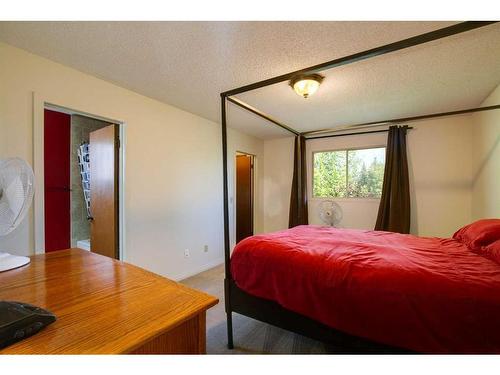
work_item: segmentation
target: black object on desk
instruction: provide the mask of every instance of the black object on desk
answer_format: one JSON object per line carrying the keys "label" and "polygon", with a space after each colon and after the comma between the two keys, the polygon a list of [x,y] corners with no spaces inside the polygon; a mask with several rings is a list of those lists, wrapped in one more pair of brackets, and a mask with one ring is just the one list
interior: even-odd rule
{"label": "black object on desk", "polygon": [[0,348],[5,347],[32,335],[36,333],[43,328],[56,320],[56,316],[51,312],[30,304],[20,302],[8,301],[0,301]]}

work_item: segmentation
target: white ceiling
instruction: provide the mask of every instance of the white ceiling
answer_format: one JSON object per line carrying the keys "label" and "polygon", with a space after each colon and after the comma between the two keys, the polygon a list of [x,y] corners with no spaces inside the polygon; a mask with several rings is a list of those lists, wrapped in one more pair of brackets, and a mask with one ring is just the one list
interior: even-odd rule
{"label": "white ceiling", "polygon": [[378,121],[472,108],[478,107],[500,82],[500,24],[497,24],[411,48],[322,72],[325,77],[317,93],[306,99],[298,96],[286,82],[265,87],[238,95],[238,98],[272,116],[287,125],[301,132]]}
{"label": "white ceiling", "polygon": [[[257,81],[450,25],[456,22],[0,22],[0,40],[143,94],[215,121],[220,121],[220,92]],[[370,120],[377,116],[399,117],[395,114],[427,108],[419,102],[426,98],[431,102],[443,101],[443,107],[456,106],[471,102],[476,103],[493,84],[499,84],[498,68],[491,67],[490,54],[495,54],[498,62],[498,26],[487,26],[495,31],[496,40],[479,46],[476,50],[469,48],[464,63],[458,48],[438,49],[426,54],[415,50],[402,64],[392,59],[403,54],[373,59],[331,72],[317,94],[306,102],[291,91],[285,84],[241,96],[262,109],[267,109],[276,117],[308,129],[297,113],[305,110],[304,106],[314,103],[314,114],[325,109],[325,118],[307,122],[312,127],[324,122],[330,125],[347,122],[366,117]],[[263,138],[280,136],[287,133],[232,105],[228,113],[231,126]],[[421,78],[433,67],[433,78],[447,72],[447,66],[454,74],[467,67],[467,79],[456,79],[449,85],[447,75],[440,81],[435,79],[430,93]],[[475,63],[478,76],[471,77],[472,67]],[[447,58],[446,64],[439,63],[440,58]],[[488,62],[485,71],[484,57]],[[459,94],[451,95],[458,88]]]}

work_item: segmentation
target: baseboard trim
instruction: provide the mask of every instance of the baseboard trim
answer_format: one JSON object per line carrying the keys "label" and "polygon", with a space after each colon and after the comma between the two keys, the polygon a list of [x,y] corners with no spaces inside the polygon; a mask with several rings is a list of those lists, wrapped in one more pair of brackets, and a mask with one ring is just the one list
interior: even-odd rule
{"label": "baseboard trim", "polygon": [[224,258],[220,257],[195,269],[184,274],[177,275],[173,277],[168,277],[171,279],[177,282],[188,278],[215,267],[220,265],[224,263]]}

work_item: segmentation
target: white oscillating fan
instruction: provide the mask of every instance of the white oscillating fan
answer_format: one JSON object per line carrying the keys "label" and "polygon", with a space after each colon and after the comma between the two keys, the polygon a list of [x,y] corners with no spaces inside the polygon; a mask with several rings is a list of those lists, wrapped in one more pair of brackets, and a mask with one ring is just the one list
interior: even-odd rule
{"label": "white oscillating fan", "polygon": [[[33,172],[30,166],[23,160],[19,158],[9,158],[0,160],[0,237],[9,234],[20,224],[27,213],[32,202],[34,186],[33,187],[34,177]],[[15,268],[20,267],[30,262],[30,258],[22,256],[16,256],[0,251],[0,272],[6,271]]]}
{"label": "white oscillating fan", "polygon": [[329,200],[325,200],[320,203],[319,208],[319,216],[322,221],[326,224],[330,226],[337,226],[341,222],[343,215],[342,209],[336,202]]}

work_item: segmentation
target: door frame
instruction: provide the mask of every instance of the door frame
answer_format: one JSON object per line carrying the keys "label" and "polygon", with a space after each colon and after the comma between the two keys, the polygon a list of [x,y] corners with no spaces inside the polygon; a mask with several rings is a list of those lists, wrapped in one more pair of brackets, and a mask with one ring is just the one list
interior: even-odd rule
{"label": "door frame", "polygon": [[252,207],[251,211],[252,213],[252,231],[255,236],[256,220],[256,181],[257,175],[256,171],[257,157],[256,155],[248,152],[236,150],[234,154],[233,162],[234,164],[234,172],[233,195],[233,226],[232,230],[233,234],[233,239],[232,246],[236,245],[237,227],[237,206],[236,202],[237,198],[237,162],[236,160],[238,155],[246,155],[252,157],[252,165],[253,167],[251,173],[252,180],[251,183]]}
{"label": "door frame", "polygon": [[45,213],[44,190],[44,110],[48,109],[72,115],[79,115],[103,121],[114,123],[118,125],[119,131],[120,147],[118,151],[119,156],[118,179],[118,192],[119,196],[118,209],[118,228],[119,232],[118,247],[118,252],[119,260],[127,260],[126,252],[125,213],[125,166],[126,144],[126,121],[119,120],[74,109],[80,106],[62,100],[52,100],[48,97],[35,92],[33,92],[33,167],[35,178],[34,211],[33,217],[34,239],[35,254],[45,254],[45,230],[44,217]]}

